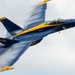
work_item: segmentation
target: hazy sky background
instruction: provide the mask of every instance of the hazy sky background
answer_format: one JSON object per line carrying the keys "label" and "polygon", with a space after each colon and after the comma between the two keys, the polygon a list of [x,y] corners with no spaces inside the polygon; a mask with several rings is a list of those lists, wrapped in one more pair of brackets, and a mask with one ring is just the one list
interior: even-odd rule
{"label": "hazy sky background", "polygon": [[[29,48],[22,56],[18,62],[14,65],[12,66],[16,69],[9,71],[5,71],[7,72],[0,73],[0,75],[75,75],[75,28],[73,28],[63,31],[61,31],[59,35],[59,33],[55,33],[48,36],[43,39],[42,42],[35,46]],[[25,21],[34,7],[38,2],[43,1],[41,0],[0,0],[0,17],[4,17],[4,16],[8,18],[20,26],[23,27],[23,26],[25,22]],[[74,20],[75,16],[75,0],[53,0],[48,3],[48,8],[46,14],[46,20],[51,20],[59,18],[65,19],[69,18],[73,18]],[[0,24],[0,37],[4,37],[5,35],[6,30],[5,29],[1,23]]]}

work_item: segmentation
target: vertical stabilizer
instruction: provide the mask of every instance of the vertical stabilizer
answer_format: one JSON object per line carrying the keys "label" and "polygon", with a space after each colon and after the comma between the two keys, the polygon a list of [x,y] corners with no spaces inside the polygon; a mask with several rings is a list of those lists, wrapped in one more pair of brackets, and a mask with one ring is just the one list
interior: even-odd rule
{"label": "vertical stabilizer", "polygon": [[0,18],[0,20],[1,22],[10,34],[13,35],[17,33],[23,29],[17,25],[5,17],[2,18]]}

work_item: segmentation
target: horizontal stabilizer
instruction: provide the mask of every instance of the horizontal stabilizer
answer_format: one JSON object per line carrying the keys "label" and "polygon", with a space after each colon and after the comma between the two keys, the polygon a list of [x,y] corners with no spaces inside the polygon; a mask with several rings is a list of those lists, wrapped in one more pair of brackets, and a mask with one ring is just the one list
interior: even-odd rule
{"label": "horizontal stabilizer", "polygon": [[7,48],[11,46],[13,44],[19,42],[17,40],[13,40],[5,38],[0,38],[0,44],[1,42],[0,47],[1,48]]}
{"label": "horizontal stabilizer", "polygon": [[17,25],[9,20],[5,17],[1,18],[0,19],[1,23],[2,23],[10,34],[13,35],[21,31],[23,29]]}
{"label": "horizontal stabilizer", "polygon": [[12,44],[18,42],[18,41],[5,38],[0,38],[0,43],[5,44]]}

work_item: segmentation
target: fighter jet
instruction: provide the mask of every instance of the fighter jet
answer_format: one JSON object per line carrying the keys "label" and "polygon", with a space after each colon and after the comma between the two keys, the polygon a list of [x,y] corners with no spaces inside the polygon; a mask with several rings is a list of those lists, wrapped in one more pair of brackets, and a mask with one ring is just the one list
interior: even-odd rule
{"label": "fighter jet", "polygon": [[19,59],[24,52],[31,46],[33,46],[37,44],[42,41],[43,38],[48,35],[56,32],[61,32],[59,31],[74,27],[75,25],[75,19],[61,19],[50,21],[52,20],[48,21],[45,21],[45,14],[47,7],[47,2],[50,0],[45,0],[37,4],[35,8],[30,16],[27,21],[24,28],[22,28],[17,25],[5,17],[1,18],[0,17],[0,21],[4,26],[7,30],[7,34],[5,38],[0,38],[0,72],[3,72],[4,71],[13,69],[12,65],[19,60]]}

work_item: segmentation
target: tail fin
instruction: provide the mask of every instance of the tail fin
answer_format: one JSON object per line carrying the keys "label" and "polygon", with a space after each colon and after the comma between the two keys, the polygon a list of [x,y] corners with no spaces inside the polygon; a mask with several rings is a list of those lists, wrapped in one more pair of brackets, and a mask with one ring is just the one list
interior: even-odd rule
{"label": "tail fin", "polygon": [[17,32],[22,30],[22,28],[17,25],[9,20],[5,17],[2,18],[0,18],[1,23],[2,23],[10,34],[13,35],[17,33],[19,33]]}

